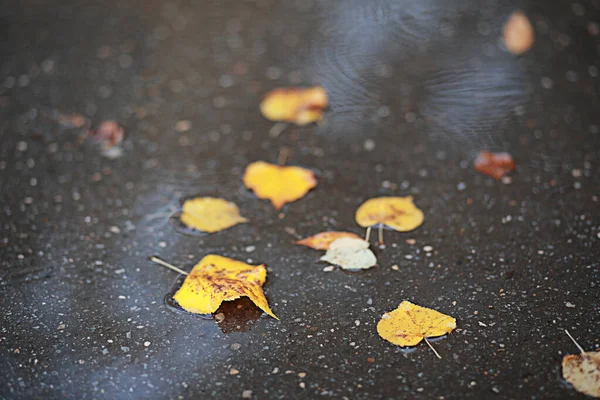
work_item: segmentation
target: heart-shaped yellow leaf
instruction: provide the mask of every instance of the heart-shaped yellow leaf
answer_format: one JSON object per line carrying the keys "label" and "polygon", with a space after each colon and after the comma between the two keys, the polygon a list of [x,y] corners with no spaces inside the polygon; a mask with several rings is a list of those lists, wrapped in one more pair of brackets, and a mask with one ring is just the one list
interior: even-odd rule
{"label": "heart-shaped yellow leaf", "polygon": [[278,319],[271,310],[262,290],[262,286],[266,280],[266,269],[264,265],[253,266],[240,261],[217,255],[210,254],[204,257],[192,270],[186,278],[181,288],[175,293],[174,298],[182,308],[189,312],[201,314],[209,314],[215,312],[223,301],[231,301],[246,296],[255,304],[265,312],[274,318]]}
{"label": "heart-shaped yellow leaf", "polygon": [[391,228],[397,231],[410,231],[415,229],[423,223],[424,217],[423,212],[414,205],[412,196],[406,197],[384,197],[369,199],[358,208],[355,215],[355,219],[358,224],[363,227],[368,227],[378,224],[382,224]]}
{"label": "heart-shaped yellow leaf", "polygon": [[181,217],[182,223],[191,228],[210,233],[217,232],[247,221],[247,219],[241,216],[238,207],[233,203],[220,198],[206,197],[200,197],[184,201]]}
{"label": "heart-shaped yellow leaf", "polygon": [[434,310],[419,306],[407,301],[403,301],[398,308],[391,312],[384,314],[377,326],[377,333],[384,339],[394,344],[401,346],[415,346],[427,337],[434,337],[443,335],[449,333],[456,328],[456,320],[449,316]]}
{"label": "heart-shaped yellow leaf", "polygon": [[317,181],[313,172],[307,169],[291,166],[281,166],[260,161],[251,164],[247,167],[243,178],[244,184],[256,194],[260,199],[270,199],[275,209],[281,209],[284,204],[300,199],[309,191],[317,185]]}
{"label": "heart-shaped yellow leaf", "polygon": [[335,231],[330,231],[328,232],[322,232],[295,242],[294,243],[298,245],[302,245],[308,247],[319,250],[328,250],[332,242],[340,238],[345,237],[353,238],[358,239],[362,239],[357,235],[351,232]]}
{"label": "heart-shaped yellow leaf", "polygon": [[323,110],[328,106],[328,99],[327,94],[324,88],[317,86],[318,87],[300,88],[278,88],[266,94],[260,106],[261,112],[264,117],[272,121],[281,121],[293,123],[300,125],[304,125],[322,120]]}

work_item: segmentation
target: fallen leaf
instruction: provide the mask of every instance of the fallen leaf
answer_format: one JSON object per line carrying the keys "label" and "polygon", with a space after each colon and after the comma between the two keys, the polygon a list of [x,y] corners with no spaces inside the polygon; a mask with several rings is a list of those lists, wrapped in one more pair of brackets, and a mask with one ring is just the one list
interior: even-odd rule
{"label": "fallen leaf", "polygon": [[456,328],[456,320],[449,316],[434,310],[419,306],[407,301],[403,301],[395,310],[384,314],[377,326],[377,333],[384,339],[394,344],[401,346],[414,346],[424,340],[429,344],[425,338],[440,336],[449,333]]}
{"label": "fallen leaf", "polygon": [[356,270],[367,269],[375,266],[377,261],[375,255],[369,248],[369,243],[361,238],[343,237],[333,241],[329,246],[328,250],[324,256],[319,259],[328,262],[331,264],[337,265],[346,270]]}
{"label": "fallen leaf", "polygon": [[306,88],[279,88],[271,91],[266,94],[260,106],[262,115],[267,119],[273,121],[281,121],[304,125],[321,120],[323,111],[328,105],[328,97],[324,88],[319,86]]}
{"label": "fallen leaf", "polygon": [[520,11],[515,11],[510,16],[504,26],[503,31],[503,37],[504,43],[508,51],[515,55],[519,55],[525,52],[531,48],[535,40],[534,35],[534,30],[532,25],[528,18]]}
{"label": "fallen leaf", "polygon": [[582,354],[564,356],[562,362],[562,369],[563,377],[578,391],[593,397],[600,398],[600,351],[592,352],[585,352],[570,334],[567,330],[566,332],[580,350]]}
{"label": "fallen leaf", "polygon": [[217,232],[247,221],[249,221],[240,215],[239,208],[233,203],[220,198],[206,197],[200,197],[184,201],[181,217],[182,223],[191,228],[210,233]]}
{"label": "fallen leaf", "polygon": [[271,310],[262,290],[262,286],[266,280],[266,269],[264,265],[253,266],[243,262],[221,256],[211,254],[204,257],[192,270],[186,278],[183,284],[173,297],[183,309],[189,312],[201,314],[209,314],[215,312],[223,301],[231,301],[246,296],[261,309],[269,315],[278,319]]}
{"label": "fallen leaf", "polygon": [[412,196],[406,197],[383,197],[370,199],[361,205],[356,212],[355,219],[358,224],[363,227],[369,227],[378,224],[382,224],[397,231],[401,232],[414,230],[422,224],[424,219],[424,213],[414,205]]}
{"label": "fallen leaf", "polygon": [[117,121],[105,121],[100,124],[96,130],[90,130],[89,135],[94,139],[99,142],[103,145],[104,149],[108,149],[115,146],[119,144],[123,141],[124,135],[124,131]]}
{"label": "fallen leaf", "polygon": [[494,153],[487,151],[481,151],[474,163],[475,169],[479,172],[492,177],[498,180],[508,173],[516,168],[516,166],[510,154],[505,152],[498,153]]}
{"label": "fallen leaf", "polygon": [[348,237],[358,239],[362,239],[357,235],[351,232],[332,231],[328,232],[322,232],[295,242],[293,244],[301,245],[315,249],[320,250],[328,250],[332,242],[340,238],[344,237]]}
{"label": "fallen leaf", "polygon": [[258,161],[251,164],[247,167],[243,178],[244,184],[256,194],[260,199],[270,199],[275,209],[281,209],[284,204],[295,201],[301,198],[309,191],[317,185],[317,181],[313,172],[307,169],[291,166],[281,166],[267,163],[262,161]]}
{"label": "fallen leaf", "polygon": [[123,154],[123,150],[120,145],[124,138],[124,129],[115,121],[106,121],[101,123],[96,130],[88,129],[88,137],[96,144],[101,146],[102,155],[110,159],[114,159],[119,157]]}
{"label": "fallen leaf", "polygon": [[594,397],[600,397],[600,352],[587,352],[577,355],[568,355],[564,357],[562,363],[563,377],[578,391]]}

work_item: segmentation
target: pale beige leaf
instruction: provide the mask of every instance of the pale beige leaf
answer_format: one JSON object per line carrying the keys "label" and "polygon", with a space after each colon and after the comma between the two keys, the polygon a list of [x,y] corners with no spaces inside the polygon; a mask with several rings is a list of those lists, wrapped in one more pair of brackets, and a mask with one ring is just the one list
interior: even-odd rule
{"label": "pale beige leaf", "polygon": [[321,259],[322,261],[326,261],[332,264],[337,265],[344,269],[353,270],[367,269],[375,266],[377,261],[375,255],[369,248],[369,243],[363,239],[347,237],[343,237],[336,240],[331,243],[327,252]]}

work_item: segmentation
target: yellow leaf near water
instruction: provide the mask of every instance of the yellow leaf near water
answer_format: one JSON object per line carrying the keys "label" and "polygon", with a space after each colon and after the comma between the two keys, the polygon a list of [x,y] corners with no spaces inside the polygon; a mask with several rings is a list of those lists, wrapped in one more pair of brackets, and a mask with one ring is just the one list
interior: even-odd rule
{"label": "yellow leaf near water", "polygon": [[294,243],[298,245],[302,245],[308,247],[319,250],[328,250],[332,242],[340,238],[345,237],[353,238],[358,239],[362,239],[357,235],[351,232],[333,231],[328,232],[322,232],[295,242]]}
{"label": "yellow leaf near water", "polygon": [[220,198],[206,197],[200,197],[184,201],[181,217],[182,223],[191,228],[210,233],[217,232],[247,221],[247,219],[241,216],[238,207],[233,203]]}
{"label": "yellow leaf near water", "polygon": [[355,270],[368,269],[376,265],[377,261],[375,255],[369,248],[369,243],[361,238],[343,237],[335,240],[330,244],[329,248],[324,256],[319,259],[322,261],[326,261],[332,264],[337,265],[346,270]]}
{"label": "yellow leaf near water", "polygon": [[318,87],[300,88],[278,88],[266,94],[260,106],[261,112],[264,117],[272,121],[281,121],[293,123],[300,125],[304,125],[322,120],[323,110],[328,106],[328,99],[327,94],[324,88],[317,86]]}
{"label": "yellow leaf near water", "polygon": [[415,229],[423,223],[424,215],[422,211],[414,205],[412,196],[406,197],[384,197],[369,199],[358,208],[355,215],[355,219],[358,224],[363,227],[368,227],[379,224],[382,224],[397,231],[410,231]]}
{"label": "yellow leaf near water", "polygon": [[443,335],[449,333],[456,328],[456,320],[449,316],[434,310],[419,306],[407,301],[403,301],[398,308],[391,312],[384,314],[377,326],[377,333],[384,339],[394,344],[401,346],[415,346],[427,337],[434,337]]}
{"label": "yellow leaf near water", "polygon": [[231,301],[246,296],[261,309],[269,315],[278,319],[271,310],[262,290],[262,286],[266,280],[266,269],[264,265],[250,265],[243,262],[217,255],[207,255],[195,266],[186,278],[181,288],[175,293],[174,298],[182,308],[189,312],[201,314],[209,314],[215,312],[223,301]]}
{"label": "yellow leaf near water", "polygon": [[309,191],[317,185],[317,181],[313,172],[307,169],[293,166],[281,166],[260,161],[251,164],[247,167],[243,178],[244,184],[256,194],[260,199],[270,199],[275,209],[280,209],[287,203],[295,201],[303,197]]}

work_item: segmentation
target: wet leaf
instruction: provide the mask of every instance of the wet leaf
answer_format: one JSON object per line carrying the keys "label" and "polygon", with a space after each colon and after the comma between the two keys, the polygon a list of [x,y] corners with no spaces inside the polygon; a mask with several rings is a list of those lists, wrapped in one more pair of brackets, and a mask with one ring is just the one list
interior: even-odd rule
{"label": "wet leaf", "polygon": [[124,130],[118,122],[114,121],[105,121],[100,124],[96,130],[88,129],[88,136],[92,142],[100,146],[102,155],[110,159],[114,159],[123,155],[123,150],[121,144],[124,138]]}
{"label": "wet leaf", "polygon": [[352,232],[333,231],[327,232],[322,232],[295,242],[294,243],[298,245],[302,245],[308,247],[319,250],[328,250],[332,242],[340,238],[345,237],[353,238],[358,239],[362,238]]}
{"label": "wet leaf", "polygon": [[204,257],[192,270],[186,278],[182,286],[173,297],[183,309],[189,312],[201,314],[209,314],[215,312],[223,301],[231,301],[246,295],[255,304],[270,316],[278,319],[271,310],[262,290],[262,286],[266,280],[266,269],[264,265],[253,266],[233,259],[211,254]]}
{"label": "wet leaf", "polygon": [[220,198],[206,197],[200,197],[184,201],[181,217],[182,223],[191,228],[210,233],[217,232],[241,223],[249,221],[240,215],[238,207],[233,203]]}
{"label": "wet leaf", "polygon": [[600,351],[592,352],[585,352],[583,348],[578,344],[568,331],[565,330],[566,334],[570,337],[579,349],[582,354],[564,356],[562,362],[562,369],[563,377],[578,391],[593,397],[600,398]]}
{"label": "wet leaf", "polygon": [[266,94],[260,106],[262,115],[267,119],[273,121],[281,121],[293,123],[300,125],[304,125],[322,120],[323,110],[328,106],[328,97],[324,88],[319,86],[307,88],[278,88]]}
{"label": "wet leaf", "polygon": [[343,269],[350,270],[356,270],[367,269],[375,266],[377,261],[375,255],[369,248],[369,243],[361,238],[343,237],[332,241],[327,252],[320,260],[339,266]]}
{"label": "wet leaf", "polygon": [[401,232],[414,230],[422,224],[424,219],[424,213],[414,205],[412,196],[406,197],[383,197],[370,199],[361,205],[356,212],[355,219],[358,224],[363,227],[368,227],[379,224],[382,224],[397,231]]}
{"label": "wet leaf", "polygon": [[498,153],[494,153],[487,151],[481,151],[474,163],[474,166],[477,171],[481,173],[492,177],[498,180],[508,173],[516,168],[516,166],[510,154],[505,152]]}
{"label": "wet leaf", "polygon": [[303,197],[309,191],[317,185],[317,181],[313,172],[307,169],[291,166],[281,166],[267,163],[262,161],[251,163],[247,168],[243,178],[244,184],[256,194],[260,199],[270,199],[275,209],[281,209],[284,204],[295,201]]}
{"label": "wet leaf", "polygon": [[503,37],[504,43],[508,51],[515,55],[519,55],[525,52],[531,48],[535,40],[533,27],[528,18],[520,11],[515,11],[510,16],[504,26],[503,31]]}
{"label": "wet leaf", "polygon": [[398,308],[389,313],[385,313],[377,326],[377,333],[384,339],[394,344],[401,346],[415,346],[427,337],[434,337],[443,335],[449,333],[456,328],[456,320],[449,316],[434,310],[419,306],[407,301],[403,301]]}
{"label": "wet leaf", "polygon": [[101,143],[106,150],[118,145],[123,141],[124,137],[124,130],[117,121],[105,121],[100,124],[96,130],[92,130],[88,133],[93,139]]}

